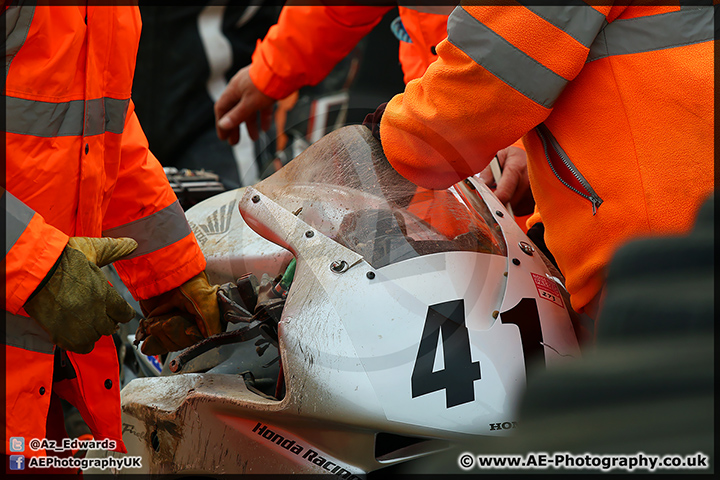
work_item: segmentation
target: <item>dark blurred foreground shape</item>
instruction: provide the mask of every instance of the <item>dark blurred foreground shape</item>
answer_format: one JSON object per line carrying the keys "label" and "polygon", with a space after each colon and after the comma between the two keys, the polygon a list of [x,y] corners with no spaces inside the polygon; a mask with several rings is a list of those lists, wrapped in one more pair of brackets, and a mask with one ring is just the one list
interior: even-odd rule
{"label": "dark blurred foreground shape", "polygon": [[[700,209],[694,229],[686,236],[640,239],[627,243],[616,252],[609,268],[606,299],[599,315],[596,345],[583,358],[551,371],[536,369],[529,376],[528,387],[521,407],[517,431],[510,437],[480,439],[437,456],[410,463],[398,473],[465,473],[458,465],[459,454],[525,454],[532,452],[608,455],[612,454],[691,455],[699,452],[709,456],[709,468],[700,470],[655,469],[655,473],[713,473],[714,464],[714,194]],[[553,469],[526,469],[482,470],[475,466],[466,473],[550,473]],[[563,470],[578,473],[602,473],[601,469],[581,470]],[[635,469],[634,473],[648,473],[648,469]],[[617,469],[611,473],[626,473]]]}
{"label": "dark blurred foreground shape", "polygon": [[689,235],[636,240],[620,248],[612,260],[608,274],[607,295],[598,320],[596,349],[562,371],[547,372],[530,381],[521,414],[522,430],[518,436],[518,444],[545,451],[562,451],[604,453],[692,454],[699,451],[712,456],[714,444],[714,196],[705,202],[698,215],[695,227]]}
{"label": "dark blurred foreground shape", "polygon": [[228,190],[245,184],[243,177],[255,168],[252,143],[245,149],[232,147],[217,138],[214,122],[214,103],[231,77],[241,68],[249,64],[257,41],[264,37],[269,27],[276,22],[281,7],[270,2],[266,5],[255,5],[248,2],[227,5],[206,1],[190,5],[162,5],[141,1],[139,5],[143,24],[133,85],[133,101],[151,150],[164,167],[194,170],[209,170],[217,175]]}

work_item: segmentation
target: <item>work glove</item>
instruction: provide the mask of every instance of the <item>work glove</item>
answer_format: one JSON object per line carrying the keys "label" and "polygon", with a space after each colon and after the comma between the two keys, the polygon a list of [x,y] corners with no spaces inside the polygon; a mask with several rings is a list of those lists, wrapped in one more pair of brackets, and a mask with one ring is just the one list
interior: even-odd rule
{"label": "work glove", "polygon": [[177,287],[156,297],[138,301],[146,318],[142,319],[136,333],[135,344],[142,342],[141,352],[147,355],[157,355],[186,348],[212,335],[220,333],[224,330],[221,320],[217,298],[218,285],[210,285],[204,271]]}
{"label": "work glove", "polygon": [[103,335],[111,335],[118,329],[118,323],[125,323],[134,318],[135,313],[133,309],[108,282],[106,278],[99,268],[126,256],[137,248],[135,240],[128,238],[105,238],[71,237],[54,267],[24,305],[25,311],[49,333],[52,342],[59,347],[72,352],[84,354],[91,352],[96,341]]}

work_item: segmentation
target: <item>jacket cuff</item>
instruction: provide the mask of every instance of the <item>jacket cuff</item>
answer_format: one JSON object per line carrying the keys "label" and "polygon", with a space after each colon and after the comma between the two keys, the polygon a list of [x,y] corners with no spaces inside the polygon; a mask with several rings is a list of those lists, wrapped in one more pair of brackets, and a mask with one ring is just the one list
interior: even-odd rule
{"label": "jacket cuff", "polygon": [[35,214],[24,233],[6,256],[6,310],[14,314],[18,314],[27,300],[48,274],[59,258],[70,237],[57,229],[47,224],[40,215]]}
{"label": "jacket cuff", "polygon": [[526,149],[523,142],[523,138],[522,137],[516,141],[511,145],[510,146],[516,147],[521,149],[524,151],[526,151]]}
{"label": "jacket cuff", "polygon": [[263,52],[263,46],[259,39],[252,57],[252,62],[249,71],[250,78],[256,88],[266,95],[276,100],[280,100],[288,96],[299,88],[291,84],[285,79],[275,74],[265,59]]}
{"label": "jacket cuff", "polygon": [[205,269],[206,261],[195,239],[192,233],[183,239],[171,245],[151,253],[128,259],[117,260],[114,265],[121,279],[136,300],[148,299],[159,295],[179,286]]}

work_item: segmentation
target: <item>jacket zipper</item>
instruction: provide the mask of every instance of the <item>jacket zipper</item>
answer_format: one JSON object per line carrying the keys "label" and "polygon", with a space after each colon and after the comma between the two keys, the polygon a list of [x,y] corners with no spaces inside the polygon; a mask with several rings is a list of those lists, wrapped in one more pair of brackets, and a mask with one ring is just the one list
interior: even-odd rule
{"label": "jacket zipper", "polygon": [[[578,170],[544,124],[540,124],[535,129],[543,145],[546,158],[551,169],[560,182],[568,188],[591,202],[594,216],[598,207],[604,202],[592,188],[589,183]],[[551,156],[552,152],[561,162],[554,162]],[[552,149],[547,148],[549,144]]]}

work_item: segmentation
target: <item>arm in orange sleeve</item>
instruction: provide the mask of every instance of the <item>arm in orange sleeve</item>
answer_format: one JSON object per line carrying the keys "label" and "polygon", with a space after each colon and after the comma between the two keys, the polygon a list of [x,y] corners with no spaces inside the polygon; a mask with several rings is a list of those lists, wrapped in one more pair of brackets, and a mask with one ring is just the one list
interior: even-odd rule
{"label": "arm in orange sleeve", "polygon": [[252,64],[249,72],[251,80],[260,91],[276,100],[284,98],[301,87],[316,84],[323,80],[337,63],[350,53],[360,40],[372,30],[392,7],[348,6],[292,6],[286,5],[282,10],[277,24],[271,27],[263,41],[258,43],[252,57]]}
{"label": "arm in orange sleeve", "polygon": [[16,315],[30,296],[51,269],[59,257],[68,241],[69,237],[58,229],[48,224],[42,216],[34,211],[0,186],[0,197],[5,206],[6,246],[6,254],[2,262],[5,279],[6,310]]}
{"label": "arm in orange sleeve", "polygon": [[[421,78],[410,82],[403,93],[396,96],[388,103],[380,123],[380,135],[386,156],[396,170],[411,181],[426,188],[445,188],[484,169],[497,151],[510,145],[545,119],[551,113],[554,100],[567,82],[573,79],[583,67],[589,51],[586,45],[526,7],[484,6],[457,7],[448,20],[448,38],[437,46],[438,58]],[[601,27],[610,8],[586,8],[574,11],[583,22],[590,12],[585,43],[591,42]]]}
{"label": "arm in orange sleeve", "polygon": [[131,102],[122,139],[120,167],[117,182],[103,220],[103,236],[134,238],[139,244],[138,248],[126,258],[118,261],[114,264],[121,278],[136,299],[145,299],[158,295],[178,286],[203,270],[207,264],[160,163],[149,150],[147,141],[136,116]]}

